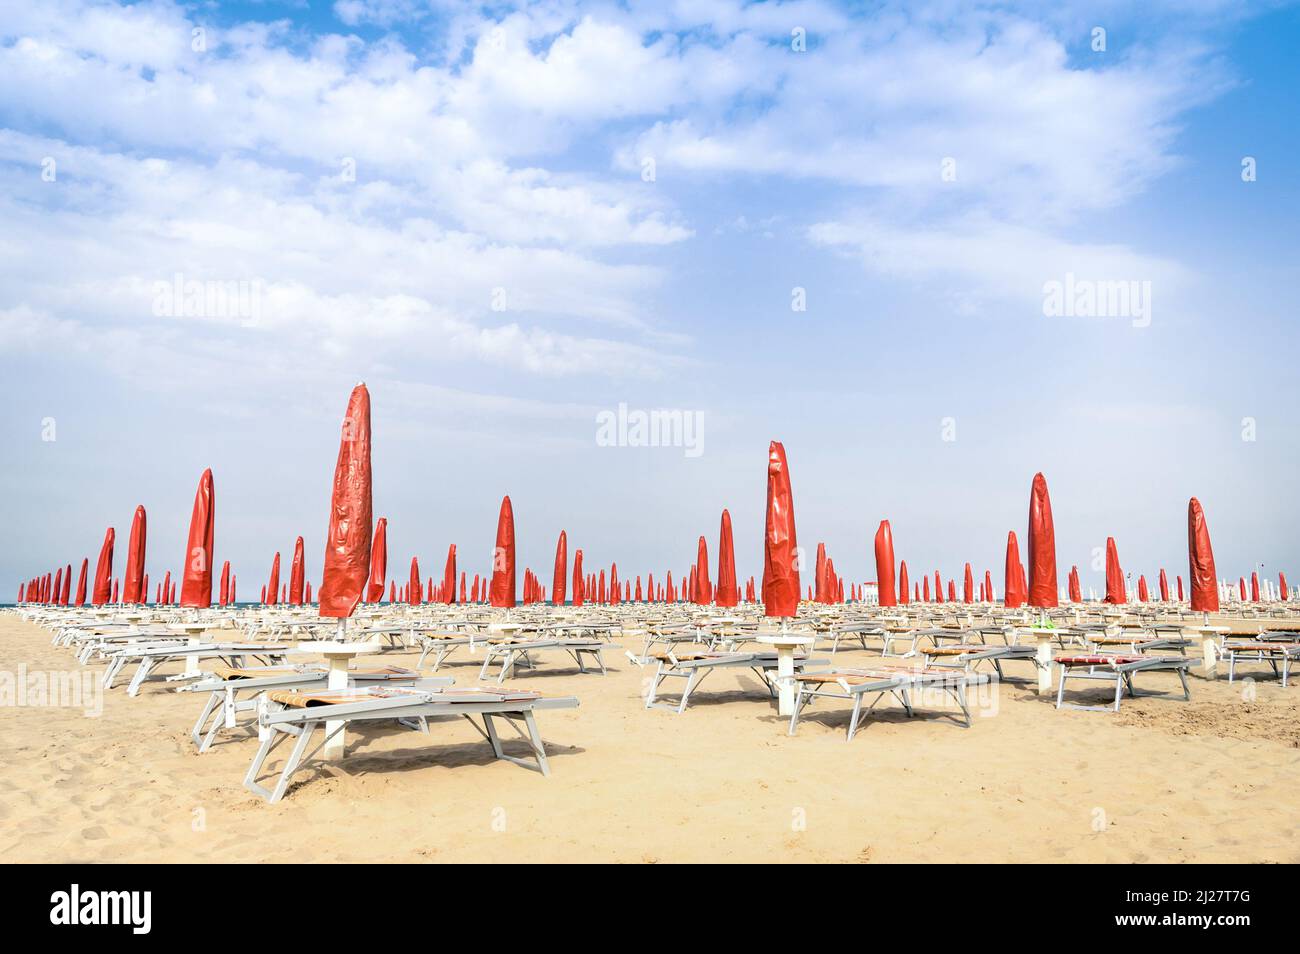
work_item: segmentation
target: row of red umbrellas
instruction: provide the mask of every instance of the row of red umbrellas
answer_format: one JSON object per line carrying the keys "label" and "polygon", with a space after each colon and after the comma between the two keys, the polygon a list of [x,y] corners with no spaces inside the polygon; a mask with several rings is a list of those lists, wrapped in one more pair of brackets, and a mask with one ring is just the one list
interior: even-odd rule
{"label": "row of red umbrellas", "polygon": [[[387,571],[386,518],[372,524],[371,420],[369,391],[359,383],[348,397],[333,482],[323,575],[319,596],[322,617],[348,618],[363,600],[382,600]],[[800,566],[789,467],[783,444],[773,441],[769,445],[761,596],[768,616],[793,617],[800,601]],[[1028,521],[1028,567],[1021,563],[1015,531],[1008,534],[1004,587],[1005,605],[1047,608],[1058,606],[1057,570],[1052,510],[1045,477],[1039,472],[1032,480]],[[215,511],[213,478],[210,468],[202,475],[195,498],[180,589],[180,605],[205,608],[211,604]],[[730,513],[724,509],[721,519],[717,586],[710,580],[707,541],[699,537],[696,561],[686,575],[685,597],[694,602],[731,606],[739,599]],[[460,576],[460,600],[485,598],[494,607],[516,606],[515,526],[511,499],[505,496],[500,507],[491,575],[481,588],[478,575],[467,595],[465,573]],[[583,575],[583,550],[575,551],[571,591],[567,584],[567,534],[562,530],[557,544],[551,589],[552,600],[580,605],[590,596],[606,603],[634,599],[631,581],[619,582],[616,563],[611,565],[608,588],[604,573]],[[1192,609],[1217,611],[1219,599],[1212,549],[1203,509],[1195,497],[1188,506],[1188,546]],[[879,601],[884,607],[909,602],[907,567],[902,561],[895,583],[893,534],[888,519],[881,522],[874,541]],[[133,517],[122,597],[129,602],[142,601],[149,591],[144,565],[147,520],[143,506]],[[280,554],[276,553],[262,601],[284,598],[294,606],[311,600],[301,536],[296,539],[288,586],[281,590],[279,580]],[[111,582],[115,530],[108,528],[97,564],[91,599],[96,606],[116,599]],[[814,598],[827,603],[844,600],[843,584],[822,544],[818,545]],[[42,599],[68,602],[72,569],[70,564],[52,580],[34,578],[20,589],[20,600],[34,592]],[[440,586],[428,581],[429,598],[450,602],[456,598],[456,545],[451,544]],[[1126,602],[1115,542],[1107,539],[1107,601]],[[652,575],[644,592],[637,576],[635,599],[675,598],[671,571],[657,590]],[[525,603],[544,601],[547,590],[530,568],[525,569],[522,598]],[[405,598],[415,603],[423,598],[417,559],[413,557]],[[220,603],[234,602],[236,581],[226,562],[221,573]],[[963,601],[974,600],[974,576],[967,562],[963,582]],[[83,561],[75,605],[85,601],[87,561]],[[1079,600],[1077,567],[1072,567],[1069,580],[1070,599]],[[981,598],[992,598],[991,575],[986,571],[981,586]],[[1160,580],[1162,599],[1168,599],[1168,582],[1162,569]],[[935,598],[943,599],[942,581],[935,571]],[[746,585],[746,599],[757,597],[752,577]],[[948,599],[956,601],[955,581],[948,581]],[[1147,598],[1145,578],[1140,578],[1139,598]],[[170,573],[159,590],[171,594]],[[391,582],[388,597],[397,599],[396,581]],[[929,577],[923,578],[925,600],[929,599]],[[1285,576],[1280,585],[1286,599]]]}

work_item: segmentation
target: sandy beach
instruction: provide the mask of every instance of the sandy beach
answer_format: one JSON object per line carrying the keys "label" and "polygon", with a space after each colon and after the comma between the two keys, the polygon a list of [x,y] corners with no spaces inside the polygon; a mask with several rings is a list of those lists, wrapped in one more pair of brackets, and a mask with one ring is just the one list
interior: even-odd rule
{"label": "sandy beach", "polygon": [[[1300,857],[1292,826],[1300,777],[1300,695],[1268,677],[1249,683],[1191,679],[1193,698],[1128,698],[1119,714],[1056,710],[1027,684],[1004,683],[982,701],[970,730],[932,711],[908,719],[895,707],[873,718],[846,744],[847,704],[833,702],[806,718],[793,738],[754,675],[743,670],[713,674],[684,714],[642,708],[646,676],[615,647],[606,653],[609,675],[582,674],[555,658],[511,684],[581,698],[579,709],[541,713],[553,773],[549,779],[498,760],[465,721],[436,723],[430,736],[388,728],[350,732],[348,758],[336,766],[302,773],[282,802],[269,806],[240,786],[255,747],[251,730],[240,730],[200,756],[187,736],[201,699],[152,682],[134,700],[120,687],[105,692],[102,714],[89,718],[80,709],[30,705],[0,707],[0,860],[7,862],[364,862],[368,861],[865,862],[1296,862]],[[78,665],[36,625],[0,615],[0,671],[66,671]],[[440,670],[463,686],[477,682],[477,658],[455,655]],[[839,665],[879,665],[880,656],[841,648]],[[382,661],[414,666],[416,651],[392,651]],[[1142,688],[1176,689],[1175,677],[1160,673]]]}

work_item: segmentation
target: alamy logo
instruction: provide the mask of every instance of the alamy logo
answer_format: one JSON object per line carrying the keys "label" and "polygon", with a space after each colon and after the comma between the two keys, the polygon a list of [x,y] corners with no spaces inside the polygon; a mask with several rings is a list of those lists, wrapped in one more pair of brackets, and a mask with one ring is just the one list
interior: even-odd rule
{"label": "alamy logo", "polygon": [[1043,288],[1043,314],[1048,317],[1131,318],[1133,327],[1144,328],[1151,324],[1151,309],[1152,285],[1150,281],[1123,280],[1101,281],[1078,278],[1071,272],[1066,274],[1064,281],[1052,280],[1045,282]]}
{"label": "alamy logo", "polygon": [[698,410],[666,409],[630,409],[626,403],[620,403],[616,410],[602,410],[596,416],[596,445],[602,447],[681,447],[686,458],[699,458],[703,452],[703,412]]}
{"label": "alamy logo", "polygon": [[75,882],[68,891],[57,891],[52,894],[50,920],[53,925],[130,925],[134,934],[149,934],[151,927],[151,891],[82,891]]}

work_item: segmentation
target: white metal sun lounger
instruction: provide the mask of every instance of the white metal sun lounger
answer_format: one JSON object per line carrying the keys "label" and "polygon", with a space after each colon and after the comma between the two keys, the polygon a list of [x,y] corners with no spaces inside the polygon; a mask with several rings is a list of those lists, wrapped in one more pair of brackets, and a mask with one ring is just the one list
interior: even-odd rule
{"label": "white metal sun lounger", "polygon": [[[239,712],[256,712],[258,695],[262,692],[275,689],[327,689],[329,672],[323,666],[235,667],[222,665],[217,667],[205,678],[178,688],[177,692],[208,692],[208,697],[190,734],[200,753],[207,751],[220,730],[237,728]],[[379,667],[350,670],[347,677],[350,686],[387,683],[394,684],[419,680],[428,686],[450,686],[455,681],[449,677],[422,677],[419,672],[401,667]]]}
{"label": "white metal sun lounger", "polygon": [[[917,692],[939,692],[954,699],[963,714],[963,727],[970,727],[972,721],[966,698],[966,686],[988,682],[988,675],[951,668],[899,669],[849,669],[796,675],[796,700],[788,731],[793,736],[804,708],[818,699],[827,697],[852,700],[853,706],[845,741],[851,741],[862,723],[879,702],[887,696],[898,699],[909,717],[915,713],[911,695]],[[863,708],[865,697],[869,694],[875,697],[869,706]]]}
{"label": "white metal sun lounger", "polygon": [[1003,645],[975,644],[960,644],[927,647],[920,651],[927,659],[927,666],[953,668],[973,673],[983,661],[989,663],[996,673],[1000,682],[1006,679],[1001,663],[1010,660],[1028,660],[1037,664],[1035,646],[1026,644]]}
{"label": "white metal sun lounger", "polygon": [[[318,692],[276,690],[260,695],[259,727],[266,734],[244,779],[244,786],[272,803],[282,798],[292,776],[312,759],[336,733],[357,721],[415,721],[426,734],[429,720],[458,716],[466,718],[490,745],[496,757],[549,776],[545,745],[536,725],[535,712],[545,709],[576,708],[579,703],[576,697],[546,697],[533,691],[489,688],[446,689],[430,687],[421,682],[409,687],[371,687]],[[257,783],[266,758],[283,739],[294,736],[295,742],[272,790]],[[532,759],[505,754],[496,727],[496,719],[503,719],[531,746]],[[307,748],[317,728],[323,729],[321,743],[308,753]]]}
{"label": "white metal sun lounger", "polygon": [[417,663],[417,668],[423,668],[426,660],[430,655],[434,655],[433,670],[437,671],[443,662],[459,647],[468,646],[473,650],[474,646],[474,634],[462,632],[437,632],[420,635],[421,654]]}
{"label": "white metal sun lounger", "polygon": [[260,643],[186,643],[139,649],[126,649],[112,655],[109,669],[104,674],[104,688],[111,688],[117,673],[129,662],[138,662],[138,666],[128,686],[127,694],[132,697],[137,696],[142,685],[159,665],[174,660],[196,660],[217,658],[236,666],[242,665],[247,658],[254,658],[273,665],[283,662],[289,646]]}
{"label": "white metal sun lounger", "polygon": [[501,639],[490,641],[484,646],[486,653],[479,675],[480,680],[487,679],[491,665],[499,661],[501,668],[496,681],[499,686],[512,672],[517,662],[532,669],[536,664],[532,654],[552,650],[558,650],[566,653],[574,659],[581,673],[588,672],[587,660],[594,662],[602,675],[607,674],[603,658],[603,650],[608,644],[598,639]]}
{"label": "white metal sun lounger", "polygon": [[[657,668],[646,695],[645,708],[663,708],[682,713],[689,703],[692,694],[709,674],[718,669],[745,668],[752,670],[762,679],[770,695],[776,696],[771,674],[778,667],[778,654],[774,651],[698,651],[694,652],[669,650],[645,659],[633,659],[642,664],[657,659]],[[657,701],[660,685],[668,678],[684,679],[686,683],[679,700],[676,704]],[[796,655],[794,663],[796,672],[811,664],[826,665],[826,659],[813,660],[804,655]]]}
{"label": "white metal sun lounger", "polygon": [[[1098,711],[1118,711],[1125,689],[1131,697],[1138,695],[1133,686],[1133,676],[1139,672],[1170,671],[1177,673],[1183,688],[1185,701],[1191,699],[1186,673],[1193,660],[1186,656],[1174,656],[1095,653],[1091,654],[1060,656],[1053,659],[1060,667],[1060,680],[1056,707]],[[1113,706],[1087,706],[1063,702],[1067,679],[1101,681],[1115,686]],[[1159,695],[1163,693],[1144,693],[1148,695]]]}
{"label": "white metal sun lounger", "polygon": [[1300,643],[1262,638],[1258,641],[1244,642],[1225,642],[1222,651],[1229,659],[1229,682],[1234,682],[1238,663],[1243,662],[1255,662],[1268,664],[1275,675],[1280,677],[1282,687],[1288,687],[1290,669],[1293,662],[1300,658]]}

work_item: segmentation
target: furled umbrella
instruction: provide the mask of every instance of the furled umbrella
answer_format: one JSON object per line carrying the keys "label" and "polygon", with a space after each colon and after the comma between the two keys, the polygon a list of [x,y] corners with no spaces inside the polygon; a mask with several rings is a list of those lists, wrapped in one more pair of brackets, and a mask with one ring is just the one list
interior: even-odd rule
{"label": "furled umbrella", "polygon": [[112,569],[115,540],[115,528],[109,527],[106,531],[97,562],[92,593],[92,604],[96,606],[102,606],[111,599]]}
{"label": "furled umbrella", "polygon": [[280,572],[281,554],[277,550],[274,556],[271,570],[267,585],[267,597],[269,601],[268,605],[277,605],[279,597],[280,585]]}
{"label": "furled umbrella", "polygon": [[[891,526],[889,520],[881,520],[874,538],[874,549],[879,605],[883,607],[891,607],[898,605],[898,597],[895,589],[894,574],[895,560]],[[900,583],[900,587],[906,595],[905,573]]]}
{"label": "furled umbrella", "polygon": [[1115,541],[1113,537],[1108,537],[1106,544],[1106,603],[1121,605],[1127,601],[1124,575],[1119,560]]}
{"label": "furled umbrella", "polygon": [[421,580],[417,556],[412,556],[410,567],[409,581],[407,591],[407,600],[409,605],[420,605],[422,598]]}
{"label": "furled umbrella", "polygon": [[1032,482],[1029,514],[1028,537],[1028,604],[1038,608],[1057,608],[1059,599],[1053,520],[1050,499],[1045,478],[1041,472],[1035,475]]}
{"label": "furled umbrella", "polygon": [[370,396],[363,382],[352,390],[342,426],[340,446],[332,488],[329,526],[320,592],[318,597],[320,616],[338,619],[340,632],[366,592],[371,566],[372,502],[371,429]]}
{"label": "furled umbrella", "polygon": [[[897,596],[900,604],[905,605],[909,604],[911,596],[909,588],[909,581],[906,561],[900,561],[899,568]],[[891,533],[891,544],[892,542],[892,531]]]}
{"label": "furled umbrella", "polygon": [[1006,608],[1016,608],[1024,605],[1026,596],[1022,589],[1022,580],[1020,564],[1018,541],[1014,531],[1009,531],[1006,546],[1004,574],[1004,604]]}
{"label": "furled umbrella", "polygon": [[512,505],[508,495],[503,498],[500,508],[493,561],[493,570],[489,593],[489,602],[492,607],[509,608],[516,606],[515,531]]}
{"label": "furled umbrella", "polygon": [[376,522],[371,546],[369,574],[365,602],[376,603],[382,601],[385,588],[387,556],[386,534],[388,521],[386,517],[380,517]]}
{"label": "furled umbrella", "polygon": [[567,532],[562,529],[558,537],[553,569],[552,596],[553,604],[559,606],[564,604],[567,593],[567,576],[568,572],[567,549]]}
{"label": "furled umbrella", "polygon": [[123,578],[123,600],[129,604],[139,604],[147,601],[147,590],[142,588],[146,562],[147,518],[145,508],[139,504],[134,513],[128,540],[128,547],[126,567]]}
{"label": "furled umbrella", "polygon": [[305,597],[305,554],[304,541],[302,535],[296,538],[292,561],[288,595],[288,601],[290,605],[302,605]]}
{"label": "furled umbrella", "polygon": [[1191,497],[1188,507],[1188,533],[1189,577],[1191,588],[1190,609],[1195,612],[1217,612],[1220,607],[1216,571],[1209,533],[1202,506],[1197,498]]}
{"label": "furled umbrella", "polygon": [[767,495],[765,529],[763,592],[765,617],[793,617],[798,611],[800,587],[797,540],[789,467],[784,448],[780,442],[772,441],[769,446],[767,470]]}
{"label": "furled umbrella", "polygon": [[211,468],[204,471],[200,478],[192,511],[180,592],[180,605],[195,608],[207,608],[211,606],[215,511],[214,483]]}
{"label": "furled umbrella", "polygon": [[454,604],[456,600],[457,551],[456,544],[452,543],[449,547],[444,570],[444,576],[442,586],[441,602],[445,604]]}
{"label": "furled umbrella", "polygon": [[724,508],[721,515],[717,580],[717,588],[715,594],[715,604],[721,607],[735,607],[739,601],[736,573],[732,521],[728,510]]}

